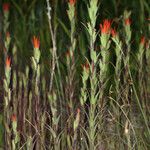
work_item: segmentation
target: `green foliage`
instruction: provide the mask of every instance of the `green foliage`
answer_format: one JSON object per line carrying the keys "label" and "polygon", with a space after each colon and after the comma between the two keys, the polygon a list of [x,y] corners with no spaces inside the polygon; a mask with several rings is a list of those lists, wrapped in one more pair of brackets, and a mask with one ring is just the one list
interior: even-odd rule
{"label": "green foliage", "polygon": [[[50,0],[26,0],[22,1],[10,0],[10,10],[7,12],[2,11],[2,16],[3,30],[1,34],[3,38],[1,42],[4,50],[1,55],[2,66],[1,79],[2,83],[0,89],[0,99],[2,99],[2,109],[0,112],[0,148],[9,150],[24,149],[30,150],[34,149],[41,150],[47,149],[62,150],[68,149],[81,150],[85,149],[90,150],[109,149],[113,150],[120,149],[146,150],[150,149],[150,129],[149,125],[150,121],[149,99],[150,89],[150,80],[149,76],[150,68],[150,42],[149,38],[150,28],[150,5],[148,0],[127,0],[123,1],[111,0],[100,1],[96,0],[84,0],[80,1],[68,0]],[[11,65],[5,61],[11,56]],[[12,114],[16,116],[16,120],[12,120]]]}

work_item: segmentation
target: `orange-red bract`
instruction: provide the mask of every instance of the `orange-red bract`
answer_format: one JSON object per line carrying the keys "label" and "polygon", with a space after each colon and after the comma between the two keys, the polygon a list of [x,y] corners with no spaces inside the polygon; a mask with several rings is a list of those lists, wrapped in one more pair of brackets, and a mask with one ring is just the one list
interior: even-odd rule
{"label": "orange-red bract", "polygon": [[6,59],[6,67],[9,68],[11,63],[11,59],[12,58],[8,57]]}
{"label": "orange-red bract", "polygon": [[145,38],[146,37],[142,36],[140,42],[140,44],[144,45],[145,43]]}
{"label": "orange-red bract", "polygon": [[111,25],[111,21],[107,19],[106,18],[103,22],[103,24],[100,24],[100,30],[102,34],[109,34],[110,33]]}
{"label": "orange-red bract", "polygon": [[128,18],[124,20],[125,22],[126,27],[127,26],[131,25],[131,20],[132,19]]}
{"label": "orange-red bract", "polygon": [[11,117],[11,121],[14,122],[18,121],[17,120],[17,117],[14,113]]}
{"label": "orange-red bract", "polygon": [[76,0],[69,0],[70,5],[74,5],[76,2]]}
{"label": "orange-red bract", "polygon": [[111,32],[112,37],[116,37],[117,33],[115,29],[112,29]]}
{"label": "orange-red bract", "polygon": [[82,64],[82,68],[86,70],[88,73],[90,68],[90,67],[87,61],[85,64]]}
{"label": "orange-red bract", "polygon": [[33,47],[39,49],[40,46],[40,42],[39,38],[38,38],[35,36],[33,36],[32,41]]}

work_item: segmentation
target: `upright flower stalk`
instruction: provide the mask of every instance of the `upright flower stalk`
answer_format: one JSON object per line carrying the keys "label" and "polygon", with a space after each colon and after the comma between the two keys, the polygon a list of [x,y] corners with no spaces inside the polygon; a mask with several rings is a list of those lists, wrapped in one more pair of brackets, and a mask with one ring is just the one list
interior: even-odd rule
{"label": "upright flower stalk", "polygon": [[72,61],[74,61],[73,54],[75,50],[76,46],[76,40],[74,36],[75,32],[76,19],[74,18],[76,18],[75,15],[75,11],[76,5],[75,7],[76,1],[77,0],[69,0],[68,5],[68,10],[67,11],[70,23],[71,30],[70,35],[70,41],[71,43],[70,48],[68,52],[71,60],[69,60],[73,62],[71,63],[75,63]]}
{"label": "upright flower stalk", "polygon": [[131,19],[130,18],[131,12],[129,11],[130,12],[126,11],[125,10],[123,20],[123,24],[125,31],[125,36],[124,34],[125,38],[126,44],[127,47],[124,56],[125,54],[124,65],[126,66],[130,65],[129,64],[130,51],[130,47],[131,35]]}
{"label": "upright flower stalk", "polygon": [[9,13],[10,9],[10,4],[8,3],[3,3],[3,11],[4,19],[3,20],[4,28],[3,28],[5,36],[5,44],[4,42],[5,46],[5,51],[7,52],[9,48],[10,40],[10,33],[8,31],[10,22],[9,24],[9,15],[10,11]]}
{"label": "upright flower stalk", "polygon": [[5,62],[8,56],[9,46],[10,48],[11,37],[9,32],[6,32],[5,36],[4,49],[4,60]]}
{"label": "upright flower stalk", "polygon": [[3,29],[5,37],[4,35],[4,42],[5,40],[4,45],[4,61],[5,61],[7,57],[10,44],[11,39],[9,31],[9,24],[10,24],[9,20],[10,8],[10,4],[8,3],[3,3],[3,17],[4,15],[3,24]]}
{"label": "upright flower stalk", "polygon": [[5,67],[5,77],[3,81],[4,83],[3,82],[5,94],[4,95],[4,117],[5,133],[5,142],[6,142],[5,144],[6,148],[11,149],[11,137],[10,118],[11,114],[10,116],[11,113],[9,109],[10,107],[11,95],[11,91],[9,85],[10,87],[10,83],[11,69],[11,61],[10,57],[8,57],[6,58]]}
{"label": "upright flower stalk", "polygon": [[[98,56],[98,55],[95,50],[95,43],[97,35],[95,27],[97,18],[98,6],[98,0],[90,0],[89,3],[88,7],[89,21],[87,25],[87,29],[89,36],[90,55],[89,71],[85,70],[87,71],[85,75],[83,74],[86,78],[83,78],[83,83],[85,82],[84,79],[88,80],[86,79],[88,78],[90,82],[89,100],[90,101],[89,112],[89,118],[88,120],[89,126],[87,130],[88,132],[89,148],[90,150],[95,149],[95,144],[96,139],[95,135],[96,135],[95,129],[97,128],[96,121],[97,123],[97,120],[95,116],[95,112],[97,103],[99,98],[99,92],[97,92],[98,88],[97,68]],[[84,102],[86,101],[85,96],[84,101]],[[85,95],[86,95],[86,91],[84,90],[85,91]],[[83,73],[85,73],[84,71]],[[85,86],[84,84],[83,86]]]}
{"label": "upright flower stalk", "polygon": [[[122,94],[120,93],[122,93],[121,88],[121,80],[122,68],[122,64],[121,66],[122,62],[123,53],[122,49],[123,47],[122,44],[123,46],[121,39],[120,41],[119,32],[114,29],[111,30],[112,40],[115,44],[115,52],[116,56],[115,71],[114,79],[115,83],[115,97],[116,101],[120,106],[121,104],[121,98]],[[121,133],[121,131],[122,127],[121,129],[120,125],[122,122],[122,116],[117,115],[117,114],[121,113],[120,109],[116,104],[115,102],[112,106],[114,107],[116,113],[116,119],[118,123],[116,125],[116,130],[120,135]]]}
{"label": "upright flower stalk", "polygon": [[84,105],[86,102],[88,97],[87,94],[87,80],[89,79],[90,69],[89,62],[87,62],[83,65],[82,66],[82,70],[83,68],[82,75],[82,84],[83,84],[81,89],[80,102],[81,106],[85,106]]}
{"label": "upright flower stalk", "polygon": [[[41,55],[39,47],[40,45],[40,41],[38,37],[34,36],[33,35],[32,42],[34,50],[32,59],[34,70],[36,70],[38,73],[39,65],[40,55]],[[38,77],[40,76],[37,76],[36,80],[37,82],[39,78]]]}
{"label": "upright flower stalk", "polygon": [[123,56],[124,60],[123,58],[124,68],[124,80],[123,78],[124,82],[123,80],[124,84],[124,92],[125,96],[124,94],[125,97],[123,103],[126,104],[124,103],[129,103],[129,99],[128,98],[130,89],[130,85],[131,83],[129,74],[130,72],[130,57],[131,45],[130,47],[131,43],[130,44],[131,40],[131,21],[130,17],[131,13],[130,11],[124,11],[123,22],[123,24],[125,32],[124,36],[125,40],[125,47],[123,55],[124,57]]}
{"label": "upright flower stalk", "polygon": [[8,3],[3,3],[3,8],[4,22],[4,33],[6,34],[7,31],[9,27],[9,17],[10,11],[9,13],[10,9],[10,4]]}
{"label": "upright flower stalk", "polygon": [[146,70],[144,68],[145,64],[144,63],[144,53],[146,50],[147,49],[146,44],[146,40],[145,36],[142,36],[139,42],[139,48],[137,53],[138,67],[139,67],[138,72],[138,79],[139,83],[138,81],[138,86],[140,90],[139,91],[140,95],[138,96],[142,99],[143,97],[143,101],[140,103],[144,105],[144,102],[145,104],[147,98],[145,94],[143,93],[146,93],[145,88],[140,89],[140,87],[146,87],[146,84],[148,83],[145,83],[144,78],[145,75],[146,77]]}
{"label": "upright flower stalk", "polygon": [[119,38],[118,32],[114,29],[111,30],[112,38],[112,39],[115,44],[116,61],[115,70],[115,82],[116,92],[116,96],[118,99],[119,101],[120,89],[121,71],[122,53],[123,55],[122,48],[122,42]]}
{"label": "upright flower stalk", "polygon": [[69,0],[68,7],[68,11],[67,11],[71,26],[71,44],[72,48],[69,50],[74,51],[75,49],[75,42],[76,42],[74,38],[75,28],[75,10],[76,6],[75,8],[76,0]]}
{"label": "upright flower stalk", "polygon": [[[67,12],[70,24],[70,44],[68,52],[66,52],[70,55],[67,55],[67,69],[66,86],[66,104],[69,105],[68,114],[70,114],[71,117],[68,123],[68,126],[69,130],[73,128],[73,124],[74,120],[75,119],[73,114],[74,110],[74,100],[75,86],[74,81],[75,73],[75,57],[74,53],[76,48],[76,40],[75,36],[76,26],[76,18],[75,14],[76,6],[76,0],[69,0],[68,3],[68,8]],[[72,143],[74,145],[76,140],[75,138],[71,140],[70,140],[72,135],[68,132],[67,135],[68,140],[68,145],[70,145],[69,143]],[[68,149],[72,148],[68,146]],[[73,136],[75,137],[75,132]]]}
{"label": "upright flower stalk", "polygon": [[70,43],[70,48],[68,52],[71,60],[72,58],[73,60],[73,54],[75,50],[76,44],[76,40],[74,36],[75,32],[76,18],[75,20],[76,16],[75,18],[75,11],[76,7],[75,3],[76,5],[76,0],[69,0],[68,5],[68,10],[67,11],[70,23],[70,28],[71,26],[70,32],[71,30],[70,35],[70,41],[71,45]]}
{"label": "upright flower stalk", "polygon": [[33,102],[32,107],[34,107],[35,113],[35,114],[39,114],[35,116],[34,116],[36,131],[37,136],[38,140],[36,142],[36,149],[40,149],[40,141],[38,137],[39,135],[37,133],[39,132],[40,130],[40,122],[39,124],[41,114],[40,113],[40,93],[39,95],[40,91],[39,87],[40,85],[40,63],[39,65],[41,53],[39,48],[40,46],[40,41],[38,37],[34,36],[33,35],[32,42],[34,51],[33,52],[32,62],[33,72],[33,82],[35,83],[34,86],[34,90],[33,90],[35,93],[34,98],[35,96],[35,100]]}
{"label": "upright flower stalk", "polygon": [[[129,90],[130,84],[131,83],[130,80],[129,71],[130,73],[130,61],[129,63],[130,59],[131,43],[130,44],[131,40],[131,21],[130,17],[131,13],[130,11],[128,12],[129,11],[124,11],[123,24],[125,32],[124,36],[125,40],[125,49],[123,54],[124,58],[123,56],[124,60],[123,58],[124,68],[124,83],[125,87],[124,88],[126,92],[123,92],[127,95],[129,94]],[[124,97],[126,97],[124,100],[125,103],[125,100],[126,99],[127,104],[129,102],[127,96]]]}
{"label": "upright flower stalk", "polygon": [[[132,98],[130,93],[131,89],[132,82],[131,78],[130,61],[131,43],[131,34],[132,36],[131,27],[131,20],[130,15],[131,17],[131,13],[132,12],[124,10],[126,11],[124,11],[123,19],[123,23],[125,34],[124,33],[125,43],[125,47],[123,55],[124,72],[123,81],[123,93],[122,97],[123,97],[122,101],[123,105],[127,106],[125,107],[125,111],[129,119],[131,117],[130,114],[131,114],[130,111],[130,104],[131,98]],[[128,145],[128,147],[132,148],[131,147],[131,137],[129,133],[131,133],[131,124],[129,124],[128,127],[128,133],[125,132],[126,130],[124,131],[126,136],[127,141]],[[127,120],[124,122],[122,119],[123,123],[124,123],[128,122]]]}
{"label": "upright flower stalk", "polygon": [[143,60],[145,48],[146,46],[145,47],[146,41],[146,40],[144,36],[142,36],[139,43],[139,49],[137,55],[137,59],[139,63],[139,82],[141,80],[143,76],[142,77],[143,72],[142,74],[143,70]]}
{"label": "upright flower stalk", "polygon": [[34,74],[36,78],[35,79],[36,83],[35,81],[36,85],[35,89],[36,87],[36,90],[35,91],[38,96],[38,91],[39,93],[38,88],[40,77],[40,65],[39,64],[41,53],[39,47],[40,49],[40,41],[38,37],[34,36],[33,35],[32,42],[34,51],[33,52],[32,63],[33,63],[32,67],[33,65],[33,69],[35,74]]}
{"label": "upright flower stalk", "polygon": [[[100,24],[100,41],[101,45],[100,46],[101,50],[100,53],[102,58],[101,59],[99,62],[100,74],[99,73],[100,84],[101,90],[100,95],[100,99],[102,100],[103,94],[105,88],[104,84],[105,86],[106,79],[105,81],[107,74],[108,69],[109,55],[109,51],[108,51],[110,46],[110,42],[109,38],[110,40],[111,30],[111,21],[107,19],[106,18],[103,22],[103,23]],[[102,106],[103,104],[101,101]]]}
{"label": "upright flower stalk", "polygon": [[89,18],[90,18],[87,28],[89,34],[90,50],[90,57],[91,61],[90,66],[90,80],[91,88],[90,95],[91,93],[90,101],[91,105],[95,105],[97,101],[98,97],[96,96],[97,84],[98,80],[97,77],[96,73],[97,75],[97,69],[96,64],[98,61],[98,56],[95,50],[95,43],[97,34],[96,31],[95,27],[96,23],[98,7],[98,0],[90,0],[89,6],[88,9]]}
{"label": "upright flower stalk", "polygon": [[[14,103],[12,93],[10,88],[11,76],[14,78],[15,75],[12,76],[11,73],[12,73],[11,68],[11,60],[9,56],[8,57],[8,53],[10,46],[11,40],[11,36],[9,32],[9,24],[10,24],[9,20],[10,8],[10,4],[8,3],[3,3],[3,17],[4,15],[3,23],[4,41],[4,55],[5,67],[4,65],[5,72],[4,85],[5,94],[4,95],[4,123],[6,131],[5,135],[6,143],[6,148],[9,149],[15,150],[17,145],[18,140],[17,137],[17,132],[14,133],[13,128],[13,122],[11,122],[11,114],[14,113],[15,107],[16,107]],[[11,103],[13,103],[13,106],[11,107]],[[13,135],[14,135],[12,139],[11,136]],[[11,108],[12,108],[11,112],[10,109]],[[17,127],[17,123],[16,121],[16,125]],[[15,84],[14,82],[13,87]]]}

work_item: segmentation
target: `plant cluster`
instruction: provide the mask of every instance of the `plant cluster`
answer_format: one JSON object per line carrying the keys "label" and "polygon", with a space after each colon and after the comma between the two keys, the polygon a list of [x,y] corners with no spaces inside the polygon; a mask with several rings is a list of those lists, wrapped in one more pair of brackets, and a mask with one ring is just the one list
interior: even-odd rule
{"label": "plant cluster", "polygon": [[[3,46],[0,60],[3,64],[0,76],[2,81],[1,88],[2,109],[0,113],[0,148],[10,150],[47,150],[108,150],[146,150],[150,149],[150,86],[150,79],[149,75],[150,69],[150,42],[148,33],[150,33],[150,19],[145,19],[145,29],[141,35],[133,29],[134,22],[131,11],[125,10],[117,22],[109,17],[99,21],[99,9],[101,5],[98,0],[90,0],[85,3],[86,9],[81,11],[86,13],[86,18],[84,21],[80,20],[78,12],[81,1],[73,0],[66,1],[66,16],[69,20],[65,24],[58,16],[58,0],[52,2],[45,0],[45,5],[39,7],[44,7],[44,16],[39,15],[42,19],[42,26],[37,27],[38,25],[33,21],[38,20],[35,10],[37,1],[33,1],[27,8],[28,1],[24,1],[23,7],[14,1],[9,2],[4,2],[1,9],[3,17],[2,21],[3,27],[2,32],[3,38],[2,40]],[[82,27],[83,33],[79,32],[79,26],[80,22]],[[21,18],[22,22],[19,25],[16,18]],[[24,13],[25,5],[27,9],[27,14]]]}

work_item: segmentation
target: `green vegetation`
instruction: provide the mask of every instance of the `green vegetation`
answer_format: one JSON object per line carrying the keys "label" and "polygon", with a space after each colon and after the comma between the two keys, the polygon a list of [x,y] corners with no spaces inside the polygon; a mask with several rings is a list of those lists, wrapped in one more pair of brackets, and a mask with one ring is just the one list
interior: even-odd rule
{"label": "green vegetation", "polygon": [[0,129],[0,150],[62,150],[150,150],[150,79],[149,75],[150,71],[150,0],[56,0],[11,0],[3,1],[0,1],[0,69]]}

